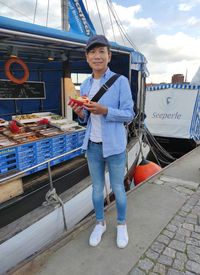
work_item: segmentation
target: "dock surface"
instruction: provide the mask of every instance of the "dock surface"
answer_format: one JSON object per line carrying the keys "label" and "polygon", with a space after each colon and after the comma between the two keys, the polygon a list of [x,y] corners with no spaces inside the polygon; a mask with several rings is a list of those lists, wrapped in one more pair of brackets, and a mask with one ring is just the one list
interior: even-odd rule
{"label": "dock surface", "polygon": [[35,258],[28,262],[19,269],[12,272],[11,274],[66,275],[123,275],[127,274],[132,275],[143,275],[147,274],[154,275],[158,274],[177,275],[200,275],[200,146],[164,169],[159,173],[143,184],[128,193],[128,210],[127,221],[129,236],[129,245],[124,249],[119,249],[116,245],[116,214],[115,205],[107,209],[106,213],[107,229],[99,246],[95,247],[90,247],[88,243],[89,236],[95,223],[94,219],[87,224],[67,242],[63,242],[63,240],[56,244],[56,249],[51,249],[40,254]]}

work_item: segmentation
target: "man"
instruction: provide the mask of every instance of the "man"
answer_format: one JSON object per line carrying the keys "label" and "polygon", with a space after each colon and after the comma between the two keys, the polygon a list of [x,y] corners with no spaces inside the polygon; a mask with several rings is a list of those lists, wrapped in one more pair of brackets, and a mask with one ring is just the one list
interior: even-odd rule
{"label": "man", "polygon": [[[104,196],[103,192],[105,183],[105,168],[107,164],[112,190],[115,194],[117,213],[117,245],[120,249],[126,247],[128,243],[128,235],[126,221],[127,200],[124,185],[124,177],[126,161],[126,150],[127,138],[124,123],[132,120],[134,115],[133,108],[133,102],[129,83],[127,78],[121,75],[97,102],[90,101],[89,103],[84,103],[83,108],[74,103],[70,103],[70,105],[79,117],[82,122],[87,123],[86,132],[82,148],[86,151],[89,169],[92,180],[93,188],[92,198],[96,216],[97,223],[93,231],[90,236],[89,243],[92,246],[97,246],[100,242],[103,234],[106,230],[106,223],[104,215]],[[100,89],[115,73],[108,68],[108,64],[111,59],[111,53],[109,43],[105,36],[101,35],[94,35],[88,41],[86,47],[86,58],[88,63],[92,70],[92,75],[83,82],[80,89],[80,94],[88,96],[91,100]]]}

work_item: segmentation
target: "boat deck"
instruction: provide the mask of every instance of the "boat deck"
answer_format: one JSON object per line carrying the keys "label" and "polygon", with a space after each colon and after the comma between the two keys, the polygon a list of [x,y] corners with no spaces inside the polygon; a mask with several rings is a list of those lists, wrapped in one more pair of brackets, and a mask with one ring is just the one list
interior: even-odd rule
{"label": "boat deck", "polygon": [[27,262],[17,270],[10,272],[16,275],[22,274],[59,275],[65,274],[74,275],[89,275],[100,275],[104,274],[109,275],[132,274],[130,275],[157,274],[179,275],[188,274],[200,274],[200,160],[200,146],[194,150],[164,169],[159,173],[146,182],[128,192],[128,228],[130,240],[126,249],[118,249],[115,242],[116,234],[116,213],[114,204],[106,209],[107,230],[103,237],[101,244],[95,248],[88,246],[88,239],[95,222],[94,216],[87,218],[82,225],[69,235]]}

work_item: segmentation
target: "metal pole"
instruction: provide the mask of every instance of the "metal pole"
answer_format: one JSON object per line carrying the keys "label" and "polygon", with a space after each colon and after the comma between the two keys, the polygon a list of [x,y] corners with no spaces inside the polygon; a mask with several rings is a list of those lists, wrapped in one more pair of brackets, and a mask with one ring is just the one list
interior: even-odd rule
{"label": "metal pole", "polygon": [[62,26],[62,30],[68,31],[69,30],[68,19],[68,0],[61,0],[61,14]]}

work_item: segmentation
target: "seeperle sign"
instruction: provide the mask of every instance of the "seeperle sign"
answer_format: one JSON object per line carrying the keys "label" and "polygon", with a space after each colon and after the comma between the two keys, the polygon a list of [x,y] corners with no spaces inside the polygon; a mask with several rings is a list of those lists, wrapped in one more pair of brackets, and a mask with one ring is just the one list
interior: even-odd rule
{"label": "seeperle sign", "polygon": [[82,0],[69,0],[68,3],[69,13],[69,17],[70,31],[72,31],[78,33],[83,34],[87,36],[91,36],[92,34],[96,33],[95,29],[91,21],[83,4]]}
{"label": "seeperle sign", "polygon": [[146,97],[146,101],[145,112],[147,116],[145,122],[149,130],[153,135],[158,136],[178,138],[192,138],[196,140],[200,140],[199,133],[199,127],[200,129],[199,120],[199,105],[200,97],[198,89],[182,89],[171,88],[159,90],[147,91]]}

